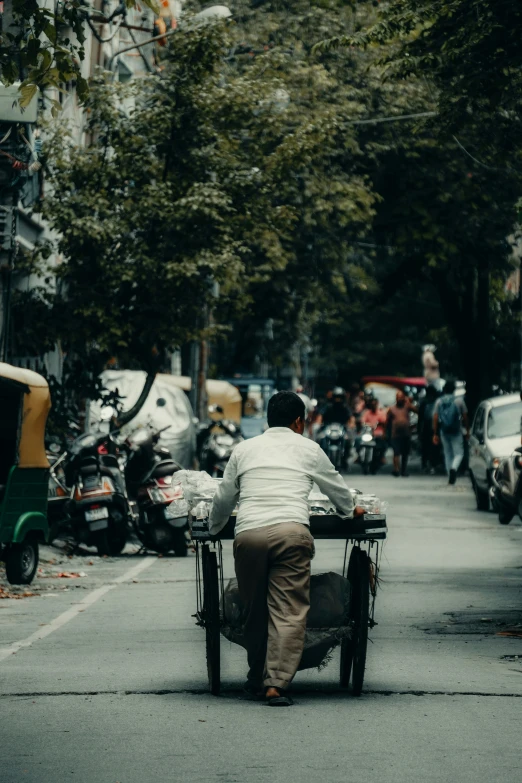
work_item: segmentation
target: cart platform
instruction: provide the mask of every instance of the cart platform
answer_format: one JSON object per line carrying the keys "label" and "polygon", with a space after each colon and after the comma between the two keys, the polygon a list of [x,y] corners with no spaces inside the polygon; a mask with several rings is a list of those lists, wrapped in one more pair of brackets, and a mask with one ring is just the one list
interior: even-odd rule
{"label": "cart platform", "polygon": [[[387,534],[386,514],[367,514],[355,519],[348,519],[337,515],[319,514],[310,516],[310,530],[315,539],[335,539],[361,541],[374,541],[386,539]],[[233,540],[236,518],[232,516],[225,527],[221,530],[217,536],[210,536],[208,529],[208,520],[194,520],[192,527],[192,541],[201,541]]]}

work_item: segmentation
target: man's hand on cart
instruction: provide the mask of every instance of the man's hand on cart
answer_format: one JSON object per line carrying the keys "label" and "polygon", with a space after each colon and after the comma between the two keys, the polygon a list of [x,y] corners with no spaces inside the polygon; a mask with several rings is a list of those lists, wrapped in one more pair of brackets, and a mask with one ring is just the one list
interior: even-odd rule
{"label": "man's hand on cart", "polygon": [[353,512],[353,516],[348,516],[342,513],[340,509],[337,509],[337,513],[341,518],[346,519],[355,519],[363,516],[368,512],[363,508],[356,505]]}

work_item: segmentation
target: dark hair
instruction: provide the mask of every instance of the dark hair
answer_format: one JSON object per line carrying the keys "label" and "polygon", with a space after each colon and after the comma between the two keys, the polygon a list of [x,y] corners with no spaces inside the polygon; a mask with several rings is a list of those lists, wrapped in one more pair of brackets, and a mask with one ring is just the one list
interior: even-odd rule
{"label": "dark hair", "polygon": [[446,382],[443,390],[443,394],[452,394],[456,391],[456,386],[455,381],[450,380]]}
{"label": "dark hair", "polygon": [[288,427],[297,419],[305,419],[305,405],[302,399],[295,393],[291,391],[281,391],[272,396],[268,403],[267,418],[269,427]]}

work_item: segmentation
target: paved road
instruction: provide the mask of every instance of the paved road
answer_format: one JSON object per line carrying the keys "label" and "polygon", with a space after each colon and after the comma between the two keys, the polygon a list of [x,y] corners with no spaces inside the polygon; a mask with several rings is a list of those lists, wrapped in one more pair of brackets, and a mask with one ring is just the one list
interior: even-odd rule
{"label": "paved road", "polygon": [[[464,484],[449,489],[440,478],[357,478],[350,481],[365,489],[372,487],[389,500],[390,537],[384,552],[377,612],[378,625],[372,633],[364,695],[359,700],[337,691],[338,657],[323,672],[303,672],[295,679],[295,708],[277,711],[242,699],[239,693],[245,670],[244,651],[223,641],[225,694],[216,700],[205,692],[204,638],[191,616],[195,609],[194,560],[137,556],[131,547],[123,558],[101,560],[88,554],[70,559],[53,549],[45,550],[43,568],[28,598],[0,600],[0,780],[4,783],[146,783],[172,781],[218,783],[358,783],[372,778],[384,783],[521,781],[522,637],[497,634],[522,630],[522,525],[500,526],[493,515],[475,512],[472,495]],[[319,542],[314,571],[337,569],[341,566],[342,546],[335,542]],[[226,548],[226,571],[232,573],[231,547]],[[84,574],[66,578],[58,573]]]}

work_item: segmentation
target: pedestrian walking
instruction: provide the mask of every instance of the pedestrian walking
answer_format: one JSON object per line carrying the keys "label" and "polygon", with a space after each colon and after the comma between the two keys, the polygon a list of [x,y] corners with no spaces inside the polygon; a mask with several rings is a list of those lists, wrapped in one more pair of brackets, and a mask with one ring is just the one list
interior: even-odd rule
{"label": "pedestrian walking", "polygon": [[411,433],[410,412],[416,409],[403,391],[399,390],[396,395],[396,404],[389,408],[387,416],[387,426],[393,450],[393,465],[394,469],[392,475],[396,477],[402,476],[406,477],[409,475],[407,471],[408,461],[411,449]]}
{"label": "pedestrian walking", "polygon": [[269,400],[267,415],[269,429],[263,434],[240,443],[233,451],[222,481],[214,497],[210,520],[210,533],[215,534],[222,530],[239,500],[234,543],[235,570],[244,611],[244,632],[248,657],[249,671],[245,690],[249,696],[265,698],[270,706],[287,706],[292,703],[286,692],[298,668],[304,648],[306,623],[310,599],[310,564],[314,551],[314,541],[309,529],[308,497],[314,482],[346,516],[361,515],[365,511],[354,506],[352,496],[341,476],[318,444],[301,436],[305,427],[305,405],[297,394],[283,390]]}
{"label": "pedestrian walking", "polygon": [[452,381],[448,381],[445,385],[442,396],[436,401],[433,420],[433,444],[438,445],[442,443],[446,469],[449,477],[449,484],[455,485],[458,471],[464,456],[464,442],[462,428],[466,429],[466,439],[469,439],[469,422],[466,404],[462,397],[455,397],[456,384]]}
{"label": "pedestrian walking", "polygon": [[419,406],[418,430],[421,448],[421,465],[424,472],[430,472],[433,476],[436,467],[439,462],[439,448],[433,443],[433,421],[435,405],[439,394],[434,386],[430,384],[426,389],[426,393]]}

